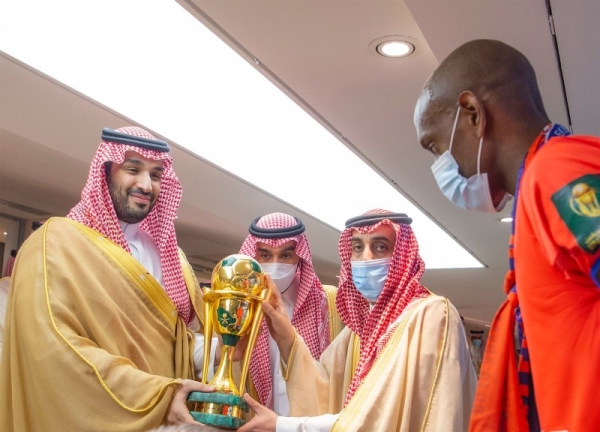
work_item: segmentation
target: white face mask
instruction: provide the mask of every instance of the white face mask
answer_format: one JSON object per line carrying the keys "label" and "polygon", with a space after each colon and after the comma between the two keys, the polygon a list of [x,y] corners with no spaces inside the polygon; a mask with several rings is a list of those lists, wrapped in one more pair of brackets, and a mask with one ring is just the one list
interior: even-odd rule
{"label": "white face mask", "polygon": [[488,177],[487,173],[480,173],[480,163],[483,140],[483,135],[480,140],[477,161],[477,174],[467,179],[459,174],[459,167],[451,152],[452,146],[460,111],[459,106],[454,123],[449,148],[434,163],[431,168],[434,176],[439,187],[443,194],[456,205],[464,209],[485,212],[497,212],[503,209],[509,197],[506,192],[498,206],[494,206],[491,196]]}
{"label": "white face mask", "polygon": [[263,268],[264,272],[270,274],[273,281],[276,285],[279,292],[283,294],[290,286],[294,280],[296,276],[297,264],[292,264],[280,263],[277,262],[273,263],[262,263],[261,266]]}
{"label": "white face mask", "polygon": [[388,275],[391,258],[362,261],[351,261],[352,278],[355,286],[360,293],[371,303],[376,302],[382,291]]}

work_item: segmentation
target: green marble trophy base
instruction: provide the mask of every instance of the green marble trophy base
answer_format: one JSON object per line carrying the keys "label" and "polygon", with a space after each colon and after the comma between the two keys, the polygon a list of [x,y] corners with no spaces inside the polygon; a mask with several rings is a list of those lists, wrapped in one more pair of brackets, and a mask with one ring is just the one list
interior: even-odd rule
{"label": "green marble trophy base", "polygon": [[[195,421],[211,426],[230,429],[237,429],[244,425],[246,422],[240,418],[233,416],[232,413],[233,407],[238,407],[240,411],[249,412],[249,408],[243,398],[232,394],[220,393],[213,393],[191,392],[188,396],[188,405],[191,414]],[[212,412],[208,413],[199,411],[201,406],[210,404]],[[217,408],[222,414],[213,413]]]}

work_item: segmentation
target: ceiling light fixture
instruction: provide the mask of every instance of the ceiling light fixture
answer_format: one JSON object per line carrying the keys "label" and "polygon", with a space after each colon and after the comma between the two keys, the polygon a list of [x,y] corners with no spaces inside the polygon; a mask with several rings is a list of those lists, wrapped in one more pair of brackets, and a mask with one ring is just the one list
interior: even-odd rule
{"label": "ceiling light fixture", "polygon": [[513,219],[512,217],[505,217],[500,219],[500,222],[505,223],[510,223],[514,220]]}
{"label": "ceiling light fixture", "polygon": [[410,55],[414,50],[414,45],[408,42],[404,41],[398,41],[390,40],[378,44],[376,48],[378,53],[383,56],[388,57],[395,58],[404,57]]}
{"label": "ceiling light fixture", "polygon": [[[79,0],[36,3],[36,13],[33,20],[28,2],[6,2],[11,7],[2,6],[3,20],[0,26],[0,50],[47,74],[137,123],[145,126],[194,154],[332,227],[342,232],[346,218],[372,208],[384,208],[408,213],[413,219],[413,229],[419,241],[420,253],[429,268],[482,268],[483,264],[366,163],[354,152],[276,86],[255,69],[255,61],[249,62],[229,47],[176,2],[150,2],[143,0],[90,2],[91,6],[81,9]],[[97,69],[97,58],[110,51],[113,64],[128,64],[131,54],[120,48],[124,45],[135,45],[138,57],[158,59],[151,68],[140,75],[138,68]],[[277,177],[285,176],[289,156],[281,152],[281,144],[284,139],[288,148],[303,148],[293,156],[297,166],[310,166],[315,175],[305,176],[302,183],[273,181]],[[419,56],[419,41],[408,37],[395,35],[374,40],[368,51],[380,62],[387,63],[406,60],[383,57],[376,50],[377,45],[390,40],[412,43]],[[272,168],[271,176],[265,176],[261,170],[249,169],[248,148],[261,157],[261,163]],[[120,32],[99,33],[93,30],[110,21]],[[361,179],[360,189],[348,188],[348,172]],[[144,23],[160,21],[164,31],[156,32]],[[153,88],[154,105],[146,103],[148,88]],[[71,43],[73,33],[80,35],[76,43]],[[39,43],[39,34],[45,35],[44,46]],[[172,106],[178,106],[178,116],[171,113]],[[208,119],[198,128],[198,118]],[[52,46],[52,56],[47,55],[47,46]],[[344,205],[331,205],[332,199]],[[76,9],[77,19],[71,19]]]}
{"label": "ceiling light fixture", "polygon": [[390,35],[381,37],[374,40],[369,44],[369,51],[374,55],[380,58],[384,57],[388,59],[394,59],[406,57],[412,54],[418,48],[418,41],[407,36],[395,35]]}

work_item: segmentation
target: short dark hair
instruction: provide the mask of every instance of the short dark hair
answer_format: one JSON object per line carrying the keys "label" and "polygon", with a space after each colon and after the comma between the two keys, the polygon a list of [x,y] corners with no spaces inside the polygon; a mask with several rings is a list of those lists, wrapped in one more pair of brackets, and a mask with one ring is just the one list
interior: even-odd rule
{"label": "short dark hair", "polygon": [[17,254],[17,250],[16,249],[12,249],[10,253],[11,255],[11,257],[16,257]]}

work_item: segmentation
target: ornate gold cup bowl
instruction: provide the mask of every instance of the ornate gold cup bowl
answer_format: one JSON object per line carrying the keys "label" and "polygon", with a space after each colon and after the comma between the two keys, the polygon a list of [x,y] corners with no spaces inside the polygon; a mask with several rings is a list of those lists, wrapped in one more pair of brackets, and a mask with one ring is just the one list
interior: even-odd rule
{"label": "ornate gold cup bowl", "polygon": [[[245,423],[242,419],[243,411],[247,412],[248,408],[242,396],[245,391],[250,359],[259,331],[263,315],[262,302],[269,299],[270,291],[266,286],[264,272],[257,261],[245,255],[235,254],[225,258],[216,265],[211,275],[211,288],[204,288],[205,315],[204,332],[204,357],[202,382],[206,383],[210,364],[211,337],[214,331],[221,336],[223,342],[221,360],[213,378],[208,384],[217,388],[214,393],[191,392],[187,399],[190,413],[195,420],[208,425],[233,429],[237,429]],[[248,343],[242,363],[239,386],[235,384],[232,372],[233,357],[238,341],[247,335]]]}

